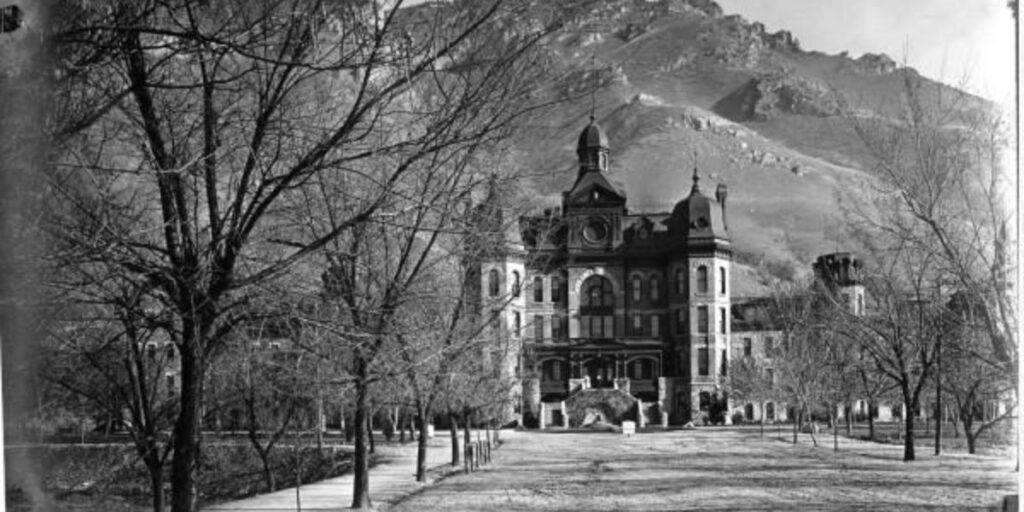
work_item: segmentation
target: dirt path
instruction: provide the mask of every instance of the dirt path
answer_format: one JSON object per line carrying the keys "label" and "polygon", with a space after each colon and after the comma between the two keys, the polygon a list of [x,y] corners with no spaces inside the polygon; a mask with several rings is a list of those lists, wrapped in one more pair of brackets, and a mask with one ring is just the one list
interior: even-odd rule
{"label": "dirt path", "polygon": [[832,451],[831,438],[820,440],[821,447],[810,446],[809,439],[797,446],[768,437],[761,441],[756,431],[707,430],[639,434],[627,440],[617,433],[503,432],[504,445],[496,453],[495,464],[477,473],[453,477],[404,500],[395,510],[727,510],[753,511],[852,510],[955,510],[986,509],[997,505],[1004,494],[1016,493],[1017,473],[1012,472],[1014,462],[992,457],[959,455],[921,455],[919,462],[901,462],[902,448],[842,439],[838,453]]}

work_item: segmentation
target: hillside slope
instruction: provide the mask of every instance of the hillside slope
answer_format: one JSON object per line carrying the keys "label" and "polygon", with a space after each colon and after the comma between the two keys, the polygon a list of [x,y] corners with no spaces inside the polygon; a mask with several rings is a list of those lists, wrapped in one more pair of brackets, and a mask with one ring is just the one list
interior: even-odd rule
{"label": "hillside slope", "polygon": [[[855,58],[804,50],[795,36],[785,31],[768,34],[762,24],[725,14],[712,0],[581,0],[577,19],[546,41],[558,77],[553,95],[562,102],[528,120],[527,129],[513,149],[518,165],[529,171],[539,208],[555,206],[575,176],[575,141],[592,110],[610,138],[612,176],[626,190],[630,210],[667,211],[688,193],[694,158],[706,180],[729,184],[729,227],[739,264],[757,265],[759,273],[787,277],[806,272],[816,255],[839,248],[856,250],[843,234],[843,203],[870,204],[872,158],[853,130],[852,116],[888,117],[898,112],[901,87],[910,68],[900,68],[885,55],[868,54]],[[937,94],[947,87],[925,79],[925,94]]]}

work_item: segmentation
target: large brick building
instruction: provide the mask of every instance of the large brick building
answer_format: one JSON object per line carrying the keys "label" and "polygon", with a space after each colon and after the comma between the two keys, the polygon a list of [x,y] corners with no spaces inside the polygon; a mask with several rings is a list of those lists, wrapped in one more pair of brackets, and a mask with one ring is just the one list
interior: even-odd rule
{"label": "large brick building", "polygon": [[522,412],[525,418],[537,418],[545,424],[561,423],[562,402],[577,389],[618,387],[641,400],[650,420],[678,424],[695,419],[715,403],[721,409],[726,399],[721,386],[730,355],[730,242],[726,219],[726,185],[718,185],[711,194],[695,167],[691,192],[679,200],[671,212],[655,214],[629,212],[625,194],[608,179],[609,148],[606,136],[592,118],[578,138],[579,169],[574,185],[563,193],[561,208],[520,219],[519,227],[505,239],[505,250],[494,252],[479,264],[479,288],[484,307],[505,313],[505,326],[521,346]]}

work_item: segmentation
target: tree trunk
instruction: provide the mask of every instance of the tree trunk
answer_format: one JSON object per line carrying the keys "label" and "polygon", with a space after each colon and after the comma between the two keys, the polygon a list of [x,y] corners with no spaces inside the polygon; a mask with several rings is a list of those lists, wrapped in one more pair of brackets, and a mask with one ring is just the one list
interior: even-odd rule
{"label": "tree trunk", "polygon": [[[809,430],[809,434],[812,440],[813,446],[818,447],[817,443],[815,431],[815,425],[811,417],[809,410],[806,410],[803,416],[804,417]],[[805,410],[807,407],[805,404]]]}
{"label": "tree trunk", "polygon": [[417,459],[416,482],[425,482],[426,480],[428,447],[427,446],[428,439],[426,422],[430,412],[421,403],[417,403],[417,414],[420,419],[420,434],[417,445]]}
{"label": "tree trunk", "polygon": [[793,422],[793,438],[792,443],[797,445],[798,439],[798,434],[800,426],[802,422],[802,411],[796,411],[795,419],[794,417]]}
{"label": "tree trunk", "polygon": [[868,412],[869,434],[869,440],[874,442],[875,436],[875,429],[874,408],[873,403],[869,402]]}
{"label": "tree trunk", "polygon": [[157,461],[153,462],[147,462],[147,467],[150,473],[151,487],[151,495],[153,510],[155,512],[164,512],[163,470],[162,465]]}
{"label": "tree trunk", "polygon": [[263,471],[265,482],[267,486],[267,492],[272,492],[276,491],[276,480],[271,466],[269,454],[269,448],[267,451],[259,450],[258,453],[260,459],[263,467]]}
{"label": "tree trunk", "polygon": [[853,405],[847,404],[845,408],[846,430],[846,435],[849,439],[853,437]]}
{"label": "tree trunk", "polygon": [[472,447],[470,429],[468,414],[463,413],[464,446],[465,453],[464,462],[464,468],[466,473],[469,473],[471,469],[471,453]]}
{"label": "tree trunk", "polygon": [[195,326],[186,326],[184,335],[187,345],[180,348],[181,389],[179,398],[180,411],[173,430],[175,442],[173,452],[171,479],[171,507],[173,512],[194,512],[198,510],[198,461],[201,440],[200,413],[203,390],[203,371],[198,340],[199,336],[194,330]]}
{"label": "tree trunk", "polygon": [[451,463],[453,467],[458,465],[460,462],[460,452],[458,438],[458,429],[457,416],[454,414],[449,414],[450,431],[451,441]]}
{"label": "tree trunk", "polygon": [[833,431],[834,447],[834,451],[838,451],[838,418],[835,418],[835,414],[833,411],[833,419],[832,421],[833,425],[832,429]]}
{"label": "tree trunk", "polygon": [[355,387],[356,400],[355,405],[355,417],[353,423],[355,440],[353,473],[354,471],[353,492],[351,508],[356,509],[368,509],[372,506],[369,494],[369,455],[368,451],[369,437],[367,432],[369,403],[368,380],[368,370],[367,363],[360,355],[356,355],[355,374],[356,372]]}
{"label": "tree trunk", "polygon": [[315,440],[318,452],[323,451],[323,433],[325,424],[324,411],[324,401],[322,396],[318,393],[316,401],[315,433]]}
{"label": "tree trunk", "polygon": [[914,422],[914,408],[911,404],[904,407],[906,411],[906,418],[904,424],[905,433],[904,442],[904,461],[911,461],[915,460],[915,445]]}
{"label": "tree trunk", "polygon": [[397,428],[399,432],[399,442],[404,444],[406,440],[406,430],[405,425],[406,417],[401,413],[401,409],[397,413]]}
{"label": "tree trunk", "polygon": [[968,454],[975,454],[975,445],[977,437],[973,429],[973,424],[974,418],[970,416],[973,412],[972,408],[968,408],[965,416],[962,417],[962,425],[965,439],[966,439],[968,447]]}

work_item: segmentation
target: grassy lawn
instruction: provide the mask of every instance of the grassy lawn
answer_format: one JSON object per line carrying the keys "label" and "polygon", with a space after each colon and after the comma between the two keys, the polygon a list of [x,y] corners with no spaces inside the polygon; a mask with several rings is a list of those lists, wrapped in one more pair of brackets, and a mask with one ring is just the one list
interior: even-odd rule
{"label": "grassy lawn", "polygon": [[495,463],[476,473],[452,477],[409,498],[397,506],[397,510],[777,510],[985,510],[998,505],[1003,495],[1017,492],[1013,460],[991,456],[971,456],[959,453],[935,457],[926,449],[919,449],[917,462],[903,463],[902,447],[840,438],[840,452],[833,452],[831,435],[819,437],[820,447],[811,446],[809,436],[801,435],[801,443],[794,445],[771,436],[761,440],[756,429],[708,429],[645,433],[627,439],[611,433],[502,432],[503,445],[495,454]]}

